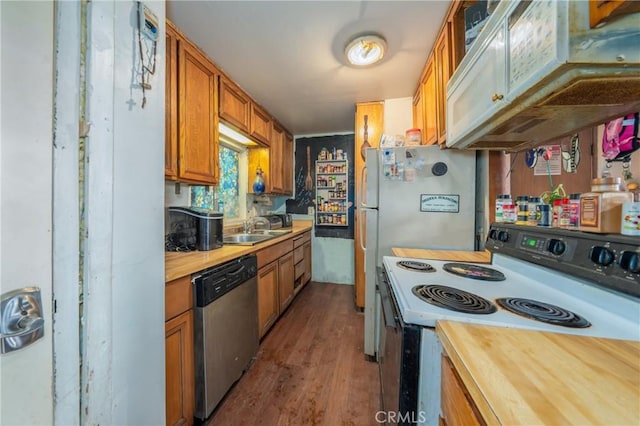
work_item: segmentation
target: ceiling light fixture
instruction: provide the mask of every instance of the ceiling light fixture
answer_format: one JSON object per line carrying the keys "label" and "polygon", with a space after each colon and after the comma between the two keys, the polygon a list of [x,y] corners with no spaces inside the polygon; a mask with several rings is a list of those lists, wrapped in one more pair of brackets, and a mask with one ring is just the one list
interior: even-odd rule
{"label": "ceiling light fixture", "polygon": [[356,37],[347,44],[345,48],[345,56],[350,64],[361,67],[368,66],[378,62],[383,59],[386,48],[386,42],[384,38],[376,34],[364,34]]}

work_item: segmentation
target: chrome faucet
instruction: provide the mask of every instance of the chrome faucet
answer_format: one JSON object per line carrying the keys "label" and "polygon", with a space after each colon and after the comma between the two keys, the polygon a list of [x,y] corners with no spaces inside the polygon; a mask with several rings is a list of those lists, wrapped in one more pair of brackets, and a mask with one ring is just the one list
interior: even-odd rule
{"label": "chrome faucet", "polygon": [[[243,222],[243,231],[246,233],[253,233],[257,230],[264,230],[268,231],[270,228],[270,222],[264,217],[259,216],[255,216]],[[256,226],[260,224],[265,226]]]}
{"label": "chrome faucet", "polygon": [[249,222],[249,226],[251,227],[251,232],[254,232],[259,229],[260,230],[268,231],[271,227],[271,223],[266,219],[268,218],[260,216],[256,216],[251,218]]}

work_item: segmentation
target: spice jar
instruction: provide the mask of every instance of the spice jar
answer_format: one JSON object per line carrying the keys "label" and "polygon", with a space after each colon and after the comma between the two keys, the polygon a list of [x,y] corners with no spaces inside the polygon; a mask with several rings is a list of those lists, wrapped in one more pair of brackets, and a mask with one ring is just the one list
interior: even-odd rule
{"label": "spice jar", "polygon": [[531,226],[537,226],[539,222],[540,216],[540,209],[541,201],[539,197],[529,197],[527,224]]}
{"label": "spice jar", "polygon": [[528,217],[528,208],[529,196],[518,196],[516,201],[517,211],[517,217],[516,224],[521,225],[527,225]]}
{"label": "spice jar", "polygon": [[513,204],[506,204],[504,205],[503,206],[503,222],[506,223],[515,223],[517,220],[517,210],[515,205]]}
{"label": "spice jar", "polygon": [[581,194],[580,199],[580,224],[579,229],[583,231],[601,233],[618,233],[621,229],[622,207],[623,203],[633,201],[633,195],[629,192],[625,192],[621,190],[621,178],[607,177],[593,179],[590,193]]}
{"label": "spice jar", "polygon": [[495,204],[495,221],[499,223],[504,222],[503,211],[503,207],[505,204],[512,205],[511,194],[501,194],[497,196]]}
{"label": "spice jar", "polygon": [[562,198],[561,201],[561,209],[559,214],[558,223],[559,227],[567,230],[570,226],[570,216],[571,212],[570,203],[570,198]]}

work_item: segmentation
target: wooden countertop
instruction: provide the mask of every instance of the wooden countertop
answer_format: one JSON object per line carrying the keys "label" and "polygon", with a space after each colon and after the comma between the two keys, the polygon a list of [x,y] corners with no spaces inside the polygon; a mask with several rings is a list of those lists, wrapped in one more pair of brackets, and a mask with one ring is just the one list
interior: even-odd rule
{"label": "wooden countertop", "polygon": [[491,253],[487,250],[481,252],[471,251],[439,250],[423,249],[401,248],[396,248],[392,248],[392,252],[395,256],[413,258],[438,260],[467,262],[484,263],[491,263]]}
{"label": "wooden countertop", "polygon": [[292,232],[271,239],[253,246],[231,245],[225,245],[221,248],[203,252],[199,251],[183,253],[177,252],[165,252],[165,281],[167,282],[234,259],[238,257],[258,251],[312,229],[312,221],[298,220],[294,220],[292,228]]}
{"label": "wooden countertop", "polygon": [[438,321],[436,330],[441,342],[487,424],[506,425],[576,425],[581,424],[640,425],[640,342],[609,339],[497,327],[473,325],[444,321]]}

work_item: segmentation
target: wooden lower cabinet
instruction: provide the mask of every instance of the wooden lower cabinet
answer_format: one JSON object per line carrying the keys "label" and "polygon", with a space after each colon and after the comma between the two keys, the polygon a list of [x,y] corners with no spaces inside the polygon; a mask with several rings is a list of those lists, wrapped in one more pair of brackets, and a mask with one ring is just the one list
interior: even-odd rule
{"label": "wooden lower cabinet", "polygon": [[[259,335],[261,339],[291,303],[298,292],[311,276],[311,231],[303,233],[257,252],[258,262],[258,303]],[[302,281],[306,275],[309,278]]]}
{"label": "wooden lower cabinet", "polygon": [[259,269],[258,274],[258,301],[259,337],[262,338],[274,323],[278,317],[279,313],[278,284],[278,261],[276,260]]}
{"label": "wooden lower cabinet", "polygon": [[166,425],[193,425],[194,407],[194,355],[193,332],[193,310],[191,309],[165,323],[165,352],[166,366],[165,370],[166,390]]}
{"label": "wooden lower cabinet", "polygon": [[279,305],[279,312],[282,313],[289,305],[293,299],[294,293],[294,265],[293,252],[289,252],[278,260],[278,283]]}
{"label": "wooden lower cabinet", "polygon": [[486,424],[477,411],[477,409],[449,358],[443,354],[442,359],[441,398],[441,406],[442,414],[440,421],[440,425],[454,426],[458,425],[462,426],[481,425]]}
{"label": "wooden lower cabinet", "polygon": [[304,265],[304,273],[302,281],[303,285],[310,281],[312,276],[312,250],[311,241],[306,241],[303,246],[304,256],[302,261]]}

